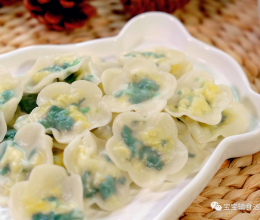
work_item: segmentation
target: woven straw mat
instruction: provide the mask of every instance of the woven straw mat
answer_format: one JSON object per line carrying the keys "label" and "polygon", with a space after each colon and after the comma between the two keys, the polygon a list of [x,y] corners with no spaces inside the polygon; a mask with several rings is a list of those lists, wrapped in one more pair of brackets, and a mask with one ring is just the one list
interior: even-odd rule
{"label": "woven straw mat", "polygon": [[[217,47],[231,55],[241,65],[248,77],[253,89],[260,93],[260,27],[257,9],[257,0],[191,0],[183,9],[175,11],[174,15],[181,20],[191,34],[195,37],[209,44]],[[207,186],[179,219],[186,220],[228,219],[237,220],[255,220],[260,218],[260,211],[252,209],[255,205],[260,204],[260,161],[260,152],[253,155],[227,160]],[[119,0],[96,0],[90,3],[96,7],[99,15],[89,21],[83,28],[68,32],[57,32],[48,30],[28,13],[21,3],[6,7],[0,8],[0,53],[4,53],[24,46],[39,44],[59,44],[80,42],[98,38],[116,35],[125,24],[129,18],[124,12]],[[216,201],[221,205],[230,204],[229,210],[215,211],[211,208],[211,201]]]}

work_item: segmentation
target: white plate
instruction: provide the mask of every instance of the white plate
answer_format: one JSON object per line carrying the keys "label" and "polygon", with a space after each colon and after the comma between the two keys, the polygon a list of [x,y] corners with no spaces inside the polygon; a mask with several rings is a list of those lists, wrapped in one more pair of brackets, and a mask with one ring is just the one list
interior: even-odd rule
{"label": "white plate", "polygon": [[[159,186],[149,189],[141,189],[136,187],[131,190],[131,194],[128,205],[121,209],[111,213],[93,209],[86,213],[90,220],[163,220],[161,219],[173,220],[179,217],[198,195],[212,178],[226,158],[239,157],[255,153],[260,150],[260,110],[260,95],[254,92],[251,88],[247,78],[240,66],[234,59],[225,53],[192,37],[178,20],[172,16],[164,13],[156,12],[150,12],[137,16],[127,23],[118,36],[90,41],[76,44],[64,45],[47,45],[26,47],[15,51],[0,55],[0,63],[8,68],[12,74],[19,75],[24,75],[26,71],[32,66],[37,57],[47,55],[60,53],[77,52],[93,53],[106,59],[112,59],[113,55],[124,51],[140,49],[153,46],[165,46],[179,50],[185,53],[195,64],[195,68],[205,69],[212,74],[218,83],[224,84],[232,88],[235,98],[246,105],[251,112],[252,117],[249,132],[244,134],[225,138],[216,149],[202,169],[197,175],[191,175],[176,186],[173,183],[165,182]],[[7,209],[0,208],[0,220],[11,220]]]}

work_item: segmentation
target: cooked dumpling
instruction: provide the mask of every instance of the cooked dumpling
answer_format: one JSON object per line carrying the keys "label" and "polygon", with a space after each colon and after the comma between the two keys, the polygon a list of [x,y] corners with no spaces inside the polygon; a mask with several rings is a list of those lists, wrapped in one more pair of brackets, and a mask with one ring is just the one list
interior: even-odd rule
{"label": "cooked dumpling", "polygon": [[4,138],[5,136],[7,131],[7,127],[3,113],[4,112],[0,112],[0,143]]}
{"label": "cooked dumpling", "polygon": [[174,93],[176,86],[176,79],[170,73],[159,71],[156,65],[151,61],[141,58],[132,58],[124,65],[123,69],[117,68],[112,68],[105,71],[101,77],[104,90],[106,94],[103,99],[109,106],[113,112],[124,112],[134,110],[142,115],[146,116],[161,111],[166,105],[167,101]]}
{"label": "cooked dumpling", "polygon": [[172,73],[177,79],[187,72],[192,70],[193,68],[193,64],[185,58],[185,55],[179,51],[174,50],[164,47],[156,47],[154,48],[149,48],[142,51],[134,51],[126,53],[122,55],[118,56],[118,59],[121,64],[124,64],[130,59],[137,57],[148,59],[153,62],[158,66],[159,70]]}
{"label": "cooked dumpling", "polygon": [[13,77],[4,67],[0,65],[0,112],[3,112],[6,123],[10,122],[14,116],[18,104],[22,97],[23,93],[24,77]]}
{"label": "cooked dumpling", "polygon": [[175,117],[181,117],[182,115],[186,115],[194,120],[212,125],[218,124],[221,120],[221,112],[229,106],[233,98],[233,94],[230,88],[226,86],[222,85],[216,85],[212,76],[205,72],[198,70],[194,70],[182,76],[178,81],[177,88],[174,94],[168,101],[167,105],[165,109],[168,113]]}
{"label": "cooked dumpling", "polygon": [[63,80],[72,74],[78,71],[86,58],[85,56],[79,57],[78,55],[70,54],[64,55],[55,55],[42,57],[38,58],[35,64],[26,74],[27,81],[24,89],[25,93],[37,93],[46,86],[52,83],[57,79]]}
{"label": "cooked dumpling", "polygon": [[175,119],[175,122],[177,126],[178,130],[178,139],[187,147],[188,151],[188,158],[187,162],[183,168],[178,172],[174,174],[167,176],[166,180],[178,183],[180,181],[187,176],[192,173],[198,172],[201,168],[207,158],[209,157],[210,153],[204,150],[199,150],[199,149],[196,143],[193,139],[187,127],[184,123],[180,122]]}
{"label": "cooked dumpling", "polygon": [[86,209],[95,202],[101,209],[112,211],[125,205],[128,198],[129,188],[131,181],[128,174],[116,167],[107,154],[105,148],[106,141],[100,139],[88,131],[83,138],[77,138],[67,146],[64,152],[64,164],[69,172],[76,173],[80,175],[82,179],[84,192],[84,205]]}
{"label": "cooked dumpling", "polygon": [[18,182],[28,179],[29,176],[33,168],[41,164],[53,164],[53,158],[51,149],[52,147],[52,141],[49,136],[45,135],[45,131],[43,126],[39,124],[35,123],[31,123],[24,126],[15,134],[14,138],[10,137],[9,140],[5,141],[0,144],[0,205],[7,205],[8,199],[12,186]]}
{"label": "cooked dumpling", "polygon": [[187,161],[188,155],[187,148],[177,139],[178,131],[172,117],[166,113],[158,113],[146,118],[142,117],[139,113],[129,112],[118,115],[113,124],[113,132],[114,136],[107,141],[106,148],[107,152],[112,161],[122,170],[127,171],[134,182],[141,187],[149,187],[163,182],[169,174],[173,174],[181,170]]}
{"label": "cooked dumpling", "polygon": [[87,220],[83,212],[83,198],[82,200],[83,189],[80,177],[81,176],[73,174],[68,176],[65,169],[59,166],[44,164],[46,165],[41,165],[34,168],[30,176],[29,180],[18,183],[12,188],[9,205],[10,214],[14,220]]}
{"label": "cooked dumpling", "polygon": [[[71,83],[77,80],[84,80],[89,81],[97,85],[101,82],[101,76],[104,71],[109,68],[117,67],[121,67],[120,66],[118,63],[114,62],[101,62],[97,57],[93,57],[87,56],[84,61],[79,70],[76,72],[72,74],[65,79],[64,80],[65,82],[70,83]],[[63,81],[63,80],[59,80],[62,81]]]}
{"label": "cooked dumpling", "polygon": [[249,124],[250,119],[248,110],[242,104],[235,101],[233,101],[228,107],[227,109],[226,109],[221,113],[222,115],[221,121],[216,125],[210,125],[203,123],[195,121],[187,117],[184,118],[184,121],[187,125],[194,139],[198,142],[202,143],[206,143],[212,141],[214,141],[220,136],[226,137],[234,135],[244,133],[247,128]]}
{"label": "cooked dumpling", "polygon": [[[28,118],[24,117],[25,120],[32,122],[37,122],[42,124],[46,128],[46,132],[51,132],[56,140],[60,143],[70,143],[75,137],[80,136],[82,137],[86,131],[101,126],[107,125],[111,120],[112,114],[109,108],[105,103],[101,101],[102,97],[102,91],[95,85],[87,81],[80,80],[70,84],[62,82],[54,83],[45,87],[39,94],[37,100],[38,107],[32,111]],[[18,124],[24,122],[18,118],[18,121],[14,127],[19,127]]]}

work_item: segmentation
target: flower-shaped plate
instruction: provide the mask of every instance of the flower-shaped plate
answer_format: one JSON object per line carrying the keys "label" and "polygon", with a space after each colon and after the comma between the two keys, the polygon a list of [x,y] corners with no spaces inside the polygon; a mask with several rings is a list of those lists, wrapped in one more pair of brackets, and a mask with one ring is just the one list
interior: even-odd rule
{"label": "flower-shaped plate", "polygon": [[[179,50],[186,54],[189,59],[193,61],[195,69],[201,69],[208,72],[213,75],[217,84],[221,83],[230,87],[236,100],[243,103],[250,110],[251,116],[250,126],[247,133],[226,138],[219,144],[201,170],[197,175],[191,175],[176,185],[169,182],[165,182],[156,187],[146,189],[142,189],[136,186],[132,187],[128,205],[111,213],[99,210],[94,208],[86,212],[88,219],[93,220],[169,220],[173,220],[179,217],[198,195],[212,178],[226,158],[239,157],[255,153],[260,151],[260,95],[254,92],[251,88],[248,79],[240,66],[234,59],[225,53],[192,37],[178,20],[172,16],[161,12],[151,12],[139,15],[129,21],[118,35],[114,37],[99,39],[81,43],[65,45],[50,45],[32,46],[20,49],[15,51],[0,55],[0,63],[6,66],[13,75],[24,75],[34,63],[37,57],[54,54],[78,52],[94,54],[102,57],[107,60],[112,60],[115,54],[128,51],[145,49],[149,47],[164,46]],[[0,220],[11,220],[7,208],[0,208]]]}

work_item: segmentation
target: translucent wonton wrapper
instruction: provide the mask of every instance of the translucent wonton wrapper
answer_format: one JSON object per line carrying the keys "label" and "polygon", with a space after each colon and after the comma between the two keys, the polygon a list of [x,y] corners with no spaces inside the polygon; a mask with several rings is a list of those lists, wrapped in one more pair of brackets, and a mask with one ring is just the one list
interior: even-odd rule
{"label": "translucent wonton wrapper", "polygon": [[152,115],[153,113],[160,112],[166,105],[167,101],[174,93],[176,86],[176,80],[174,76],[166,72],[158,71],[158,67],[151,61],[141,58],[132,58],[124,65],[123,69],[117,68],[112,68],[105,71],[101,77],[104,90],[106,94],[103,99],[111,108],[112,112],[124,112],[134,110],[144,116]]}
{"label": "translucent wonton wrapper", "polygon": [[63,80],[72,74],[72,73],[77,72],[82,65],[86,57],[79,57],[78,55],[70,54],[64,55],[56,55],[46,56],[38,58],[36,62],[32,68],[26,74],[27,81],[24,90],[25,93],[37,93],[41,91],[44,87],[54,82],[58,79]]}
{"label": "translucent wonton wrapper", "polygon": [[9,123],[12,119],[14,115],[18,105],[21,99],[23,94],[24,78],[25,77],[13,77],[4,67],[0,65],[0,111],[3,112],[6,123]]}
{"label": "translucent wonton wrapper", "polygon": [[67,146],[69,144],[64,144],[60,143],[56,140],[55,139],[54,137],[53,142],[53,147],[60,149],[60,150],[64,150]]}
{"label": "translucent wonton wrapper", "polygon": [[117,116],[113,125],[113,132],[114,136],[107,141],[106,148],[107,152],[112,161],[122,170],[127,171],[134,182],[141,187],[150,187],[162,183],[168,175],[173,174],[181,170],[187,161],[188,155],[187,148],[177,139],[178,131],[172,117],[166,113],[158,113],[146,118],[142,117],[139,113],[129,112],[127,113],[123,113]]}
{"label": "translucent wonton wrapper", "polygon": [[182,76],[178,81],[177,88],[174,94],[168,101],[167,105],[165,109],[168,113],[175,117],[181,117],[182,115],[186,115],[194,120],[212,125],[218,124],[221,120],[221,112],[229,106],[233,98],[233,94],[230,88],[226,86],[222,85],[216,85],[212,76],[208,73],[198,70],[194,70]]}
{"label": "translucent wonton wrapper", "polygon": [[19,106],[19,104],[17,108],[17,109],[11,121],[9,121],[8,126],[9,127],[14,127],[15,122],[16,124],[17,119],[21,117],[21,118],[25,118],[20,116],[23,116],[28,115],[26,113],[22,112]]}
{"label": "translucent wonton wrapper", "polygon": [[53,165],[40,165],[33,170],[28,181],[25,181],[18,183],[12,188],[9,205],[10,214],[14,220],[27,220],[50,219],[69,219],[86,220],[86,219],[83,213],[83,201],[82,197],[83,191],[82,183],[79,175],[73,175],[68,176],[65,169],[59,166]]}
{"label": "translucent wonton wrapper", "polygon": [[[70,84],[62,82],[54,83],[45,87],[39,94],[37,100],[38,107],[33,110],[29,116],[29,119],[24,116],[24,120],[32,122],[38,122],[44,125],[46,132],[51,132],[59,143],[70,143],[75,137],[84,135],[86,131],[97,127],[106,125],[111,121],[112,115],[108,106],[102,100],[102,92],[98,87],[90,82],[81,80]],[[24,121],[19,119],[15,126],[15,127],[19,127]]]}
{"label": "translucent wonton wrapper", "polygon": [[174,174],[167,176],[166,180],[178,183],[180,181],[187,176],[192,173],[198,172],[201,168],[205,162],[205,160],[209,157],[210,153],[206,151],[202,150],[199,150],[197,144],[193,139],[186,125],[182,122],[180,122],[175,119],[175,120],[178,130],[179,136],[178,134],[178,139],[187,147],[188,151],[188,158],[187,162],[183,168],[178,172]]}
{"label": "translucent wonton wrapper", "polygon": [[131,180],[126,172],[120,170],[109,158],[105,150],[106,141],[100,139],[88,131],[83,138],[77,138],[70,143],[64,152],[64,164],[69,172],[76,173],[80,175],[82,179],[84,192],[84,205],[86,209],[95,202],[101,209],[112,211],[125,205],[127,201],[129,192],[129,186],[132,181]]}
{"label": "translucent wonton wrapper", "polygon": [[76,72],[72,74],[62,81],[64,81],[70,83],[71,83],[78,80],[84,80],[89,81],[97,85],[101,82],[101,76],[104,71],[109,68],[117,67],[121,67],[120,66],[118,63],[114,62],[101,62],[97,57],[93,57],[87,56],[84,60],[84,61],[79,70]]}
{"label": "translucent wonton wrapper", "polygon": [[5,136],[7,131],[7,127],[3,113],[4,112],[0,112],[0,143],[4,138]]}
{"label": "translucent wonton wrapper", "polygon": [[185,55],[179,51],[170,49],[165,47],[157,47],[153,48],[149,48],[139,52],[135,51],[129,52],[122,55],[118,56],[118,59],[121,64],[124,64],[129,60],[135,57],[138,57],[148,59],[153,62],[158,66],[159,70],[172,73],[177,79],[187,72],[192,70],[193,68],[193,64],[185,58]]}
{"label": "translucent wonton wrapper", "polygon": [[18,131],[14,137],[14,140],[9,140],[5,141],[0,144],[0,205],[7,205],[8,199],[12,186],[18,182],[28,179],[31,172],[36,166],[43,164],[53,164],[53,158],[51,149],[52,147],[52,141],[49,136],[45,135],[45,131],[43,126],[39,124],[35,123],[31,123],[24,126]]}
{"label": "translucent wonton wrapper", "polygon": [[99,138],[103,140],[107,140],[113,136],[112,127],[109,125],[105,125],[107,126],[103,126],[96,129],[92,131],[93,133],[94,134]]}
{"label": "translucent wonton wrapper", "polygon": [[31,115],[27,114],[25,115],[23,115],[17,118],[17,120],[16,120],[14,125],[12,126],[17,130],[18,130],[25,125],[29,123],[30,123],[30,119],[29,116]]}
{"label": "translucent wonton wrapper", "polygon": [[192,135],[195,140],[201,143],[206,143],[212,141],[214,141],[220,136],[226,137],[234,135],[243,133],[247,128],[249,124],[250,119],[248,110],[240,103],[233,101],[222,113],[222,118],[220,122],[216,125],[210,125],[198,122],[191,119],[187,117],[184,118],[184,121],[187,125]]}
{"label": "translucent wonton wrapper", "polygon": [[91,132],[96,135],[95,136],[99,138],[107,141],[107,140],[113,136],[112,128],[115,118],[121,113],[112,113],[112,119],[108,125],[97,128],[91,131]]}
{"label": "translucent wonton wrapper", "polygon": [[195,141],[197,145],[199,150],[203,150],[202,149],[207,151],[208,152],[212,154],[213,153],[215,149],[220,143],[224,138],[223,137],[219,137],[214,141],[213,141],[205,143],[200,143],[196,141]]}

